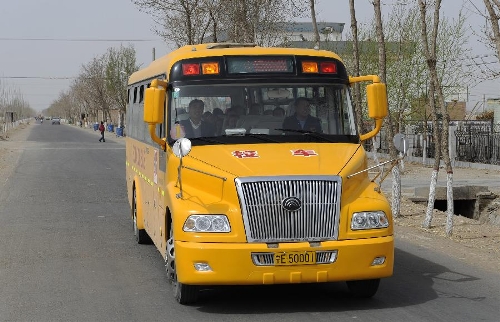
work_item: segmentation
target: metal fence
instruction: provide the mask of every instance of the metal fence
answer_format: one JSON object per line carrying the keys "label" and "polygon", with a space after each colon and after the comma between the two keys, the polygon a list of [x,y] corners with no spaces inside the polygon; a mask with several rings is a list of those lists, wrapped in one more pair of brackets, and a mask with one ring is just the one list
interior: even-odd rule
{"label": "metal fence", "polygon": [[[450,122],[449,135],[449,144],[450,156],[452,160],[459,161],[500,165],[500,125],[495,125],[490,121],[481,121],[473,120],[471,121],[454,121]],[[404,128],[404,133],[408,140],[409,145],[408,155],[415,157],[424,157],[433,159],[435,155],[435,144],[433,134],[433,126],[432,122],[427,122],[417,121],[406,124]],[[387,131],[383,130],[372,140],[368,140],[364,143],[366,151],[373,151],[373,143],[375,142],[377,152],[387,154],[392,143],[392,139],[388,139]],[[442,132],[442,123],[438,131]]]}
{"label": "metal fence", "polygon": [[482,163],[500,165],[500,132],[498,126],[495,126],[490,122],[467,121],[469,122],[463,122],[456,127],[455,132],[456,156],[456,160],[477,163]]}

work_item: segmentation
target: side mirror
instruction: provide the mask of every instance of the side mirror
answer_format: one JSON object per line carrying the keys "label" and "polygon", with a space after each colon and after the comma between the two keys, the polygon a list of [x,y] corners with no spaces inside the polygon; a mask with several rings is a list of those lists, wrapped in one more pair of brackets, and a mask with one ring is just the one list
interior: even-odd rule
{"label": "side mirror", "polygon": [[368,113],[370,118],[377,119],[381,119],[385,118],[388,114],[387,98],[386,85],[382,83],[374,83],[367,86],[367,93]]}
{"label": "side mirror", "polygon": [[395,148],[404,155],[406,155],[408,148],[408,143],[406,138],[403,134],[399,133],[394,136],[393,141]]}
{"label": "side mirror", "polygon": [[172,149],[175,156],[179,157],[177,158],[182,158],[188,155],[191,150],[192,145],[190,140],[186,138],[179,138],[174,144]]}
{"label": "side mirror", "polygon": [[164,119],[164,107],[166,95],[166,90],[162,88],[149,87],[145,90],[144,109],[144,122],[157,124],[158,123],[162,123]]}

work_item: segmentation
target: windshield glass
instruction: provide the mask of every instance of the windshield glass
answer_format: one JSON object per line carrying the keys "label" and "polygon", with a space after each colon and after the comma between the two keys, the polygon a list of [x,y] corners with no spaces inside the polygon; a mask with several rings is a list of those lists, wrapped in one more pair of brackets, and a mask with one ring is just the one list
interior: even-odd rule
{"label": "windshield glass", "polygon": [[235,142],[235,138],[227,139],[229,137],[240,137],[239,144],[246,142],[242,137],[254,138],[247,143],[267,141],[271,142],[312,141],[324,142],[340,140],[339,135],[343,138],[357,136],[355,122],[348,86],[341,84],[267,84],[235,84],[174,86],[170,92],[169,107],[169,139],[174,140],[181,137],[196,139],[197,144],[219,144]]}

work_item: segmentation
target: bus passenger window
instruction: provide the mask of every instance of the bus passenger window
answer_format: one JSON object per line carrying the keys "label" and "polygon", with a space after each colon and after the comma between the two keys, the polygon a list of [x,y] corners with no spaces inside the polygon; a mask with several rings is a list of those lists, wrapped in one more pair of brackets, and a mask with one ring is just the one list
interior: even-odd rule
{"label": "bus passenger window", "polygon": [[143,102],[144,94],[144,85],[141,85],[140,88],[139,99],[139,103],[142,103]]}

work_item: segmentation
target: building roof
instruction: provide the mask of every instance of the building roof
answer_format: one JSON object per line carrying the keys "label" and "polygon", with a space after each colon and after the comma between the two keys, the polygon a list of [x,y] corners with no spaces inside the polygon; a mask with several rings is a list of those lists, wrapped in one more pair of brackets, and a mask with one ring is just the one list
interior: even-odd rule
{"label": "building roof", "polygon": [[[313,27],[312,22],[294,22],[286,23],[282,22],[273,23],[274,28],[270,29],[278,30],[282,30],[286,34],[292,34],[313,33]],[[319,33],[327,34],[334,32],[338,33],[342,33],[344,28],[345,23],[327,22],[321,22],[317,24]],[[228,35],[226,31],[223,30],[218,32],[217,37],[219,42],[223,42],[228,40]],[[209,33],[203,40],[204,43],[213,42],[213,35]],[[261,25],[256,25],[256,32],[262,32],[262,29],[269,26]]]}
{"label": "building roof", "polygon": [[[295,33],[310,32],[310,33],[314,32],[313,28],[313,24],[310,22],[293,22],[285,25],[285,32]],[[345,23],[327,22],[321,22],[317,23],[319,33],[329,33],[333,32],[342,33],[344,28]]]}
{"label": "building roof", "polygon": [[[352,51],[353,45],[353,41],[320,41],[320,48],[323,49],[339,53],[348,52]],[[315,41],[289,41],[282,45],[285,47],[302,48],[315,48]],[[359,47],[360,51],[364,52],[368,52],[372,51],[374,52],[378,52],[378,43],[375,41],[367,41],[363,40],[359,42]],[[388,53],[394,53],[398,51],[400,44],[393,42],[386,42],[385,45]],[[406,46],[410,46],[407,43]]]}

